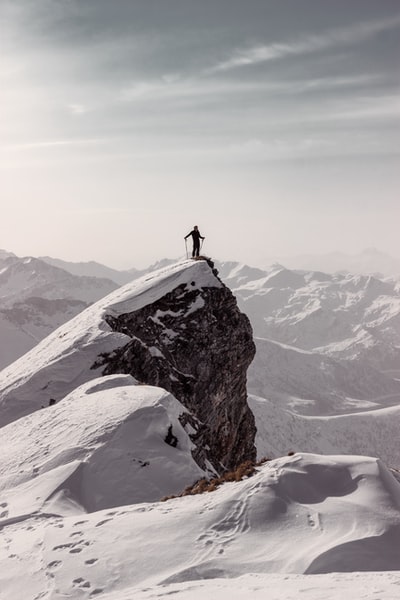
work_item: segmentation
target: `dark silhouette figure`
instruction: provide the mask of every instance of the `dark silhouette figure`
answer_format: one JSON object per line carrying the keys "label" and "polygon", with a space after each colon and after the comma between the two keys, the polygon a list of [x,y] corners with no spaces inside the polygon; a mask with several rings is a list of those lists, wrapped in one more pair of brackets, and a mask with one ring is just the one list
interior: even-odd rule
{"label": "dark silhouette figure", "polygon": [[201,236],[200,232],[197,225],[195,225],[193,229],[190,233],[186,235],[184,239],[186,240],[189,236],[192,236],[193,242],[192,258],[193,257],[197,257],[199,256],[200,246],[200,239],[204,240],[206,238],[203,236]]}

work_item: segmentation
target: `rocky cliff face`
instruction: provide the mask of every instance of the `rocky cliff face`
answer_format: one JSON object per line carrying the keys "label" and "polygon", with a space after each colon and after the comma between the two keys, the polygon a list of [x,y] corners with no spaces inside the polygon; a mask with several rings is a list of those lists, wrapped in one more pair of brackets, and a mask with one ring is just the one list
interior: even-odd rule
{"label": "rocky cliff face", "polygon": [[[192,440],[196,445],[193,456],[202,467],[207,467],[207,459],[217,470],[233,468],[244,460],[256,458],[254,417],[247,404],[246,371],[254,356],[255,352],[251,326],[247,317],[239,311],[235,298],[229,289],[216,278],[217,285],[208,287],[199,286],[195,279],[181,284],[155,301],[137,310],[120,314],[105,314],[105,319],[112,330],[129,336],[130,341],[112,352],[102,354],[94,365],[95,369],[101,365],[103,374],[125,373],[130,374],[143,383],[160,386],[169,391],[194,415]],[[214,265],[209,261],[210,270]]]}

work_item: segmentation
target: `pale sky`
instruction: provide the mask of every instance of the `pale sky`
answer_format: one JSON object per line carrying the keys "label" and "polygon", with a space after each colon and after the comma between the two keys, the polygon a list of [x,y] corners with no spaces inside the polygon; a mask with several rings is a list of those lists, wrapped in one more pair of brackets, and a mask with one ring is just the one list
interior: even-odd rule
{"label": "pale sky", "polygon": [[20,255],[48,255],[72,261],[95,260],[117,268],[142,267],[159,259],[184,255],[184,237],[196,223],[205,238],[204,252],[215,258],[265,266],[270,257],[336,251],[354,253],[371,246],[400,257],[399,228],[400,132],[399,128],[400,0],[0,0],[0,84],[0,247]]}

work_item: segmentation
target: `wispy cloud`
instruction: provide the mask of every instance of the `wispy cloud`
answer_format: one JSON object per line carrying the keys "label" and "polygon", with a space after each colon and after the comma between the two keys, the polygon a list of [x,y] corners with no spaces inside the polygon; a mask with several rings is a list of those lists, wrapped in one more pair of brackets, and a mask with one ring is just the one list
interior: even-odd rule
{"label": "wispy cloud", "polygon": [[394,17],[360,23],[344,28],[330,30],[322,34],[306,36],[292,42],[266,45],[259,45],[244,49],[235,50],[230,57],[207,70],[208,73],[226,71],[246,66],[253,65],[286,57],[308,54],[344,45],[353,45],[364,42],[380,33],[400,26],[400,13]]}
{"label": "wispy cloud", "polygon": [[39,141],[17,144],[12,144],[5,147],[4,149],[8,151],[20,151],[33,149],[58,147],[87,145],[92,144],[98,144],[107,142],[108,140],[104,138],[89,138],[85,139],[65,139],[61,140]]}
{"label": "wispy cloud", "polygon": [[270,96],[283,95],[288,95],[326,91],[360,88],[371,86],[384,82],[384,76],[380,74],[367,73],[350,76],[326,77],[284,80],[254,80],[250,81],[204,79],[177,79],[171,83],[163,80],[155,80],[139,81],[125,87],[119,91],[117,96],[118,100],[124,103],[157,102],[170,100],[174,102],[180,99],[189,99],[193,104],[193,109],[208,98],[215,104],[218,99],[225,101],[227,96],[235,96],[261,94]]}
{"label": "wispy cloud", "polygon": [[88,108],[85,106],[81,104],[70,104],[66,106],[68,110],[71,114],[78,116],[80,116],[88,112]]}

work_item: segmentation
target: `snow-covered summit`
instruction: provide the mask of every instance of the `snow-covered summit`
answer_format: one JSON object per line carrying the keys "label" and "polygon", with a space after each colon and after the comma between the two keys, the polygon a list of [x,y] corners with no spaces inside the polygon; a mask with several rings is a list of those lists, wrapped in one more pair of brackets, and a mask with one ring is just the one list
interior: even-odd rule
{"label": "snow-covered summit", "polygon": [[16,255],[14,253],[6,251],[7,250],[1,249],[0,250],[0,261],[3,261],[11,257],[14,257],[15,259]]}
{"label": "snow-covered summit", "polygon": [[59,400],[69,393],[79,385],[98,376],[100,371],[92,368],[98,356],[102,353],[111,351],[127,342],[130,338],[125,334],[113,331],[104,319],[106,313],[114,316],[135,311],[153,302],[180,285],[189,285],[193,288],[223,286],[204,261],[190,261],[175,264],[151,273],[116,290],[98,301],[52,333],[24,356],[0,372],[0,421],[2,425],[38,409],[51,398]]}

